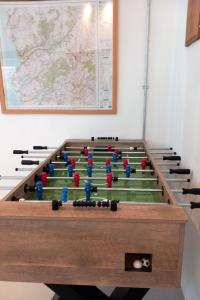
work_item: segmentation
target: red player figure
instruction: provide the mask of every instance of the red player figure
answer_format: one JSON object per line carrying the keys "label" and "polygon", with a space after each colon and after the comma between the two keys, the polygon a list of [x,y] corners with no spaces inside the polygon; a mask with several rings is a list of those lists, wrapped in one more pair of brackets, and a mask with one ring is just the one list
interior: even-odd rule
{"label": "red player figure", "polygon": [[75,159],[71,159],[71,161],[70,161],[73,168],[74,170],[76,166],[76,162]]}
{"label": "red player figure", "polygon": [[47,173],[46,172],[42,172],[41,175],[41,179],[43,186],[43,187],[47,187],[48,181],[47,177]]}
{"label": "red player figure", "polygon": [[111,163],[110,159],[106,159],[106,166],[109,166]]}
{"label": "red player figure", "polygon": [[[144,171],[145,170],[147,165],[147,161],[145,160],[141,160],[141,169]],[[144,172],[143,171],[143,173],[144,173]]]}
{"label": "red player figure", "polygon": [[111,152],[113,147],[111,146],[113,145],[108,145],[108,151]]}
{"label": "red player figure", "polygon": [[86,148],[84,148],[84,155],[87,156],[88,156],[88,154],[89,150]]}
{"label": "red player figure", "polygon": [[80,185],[80,174],[77,172],[75,172],[74,175],[74,184],[76,188],[77,186],[77,189]]}
{"label": "red player figure", "polygon": [[92,167],[93,163],[93,159],[89,158],[88,161],[88,165],[91,165]]}
{"label": "red player figure", "polygon": [[119,155],[120,151],[119,149],[115,149],[114,152],[117,156]]}
{"label": "red player figure", "polygon": [[112,188],[112,184],[113,178],[112,173],[108,173],[107,176],[107,188]]}
{"label": "red player figure", "polygon": [[126,167],[128,164],[128,159],[123,159],[123,164],[125,170],[126,168]]}

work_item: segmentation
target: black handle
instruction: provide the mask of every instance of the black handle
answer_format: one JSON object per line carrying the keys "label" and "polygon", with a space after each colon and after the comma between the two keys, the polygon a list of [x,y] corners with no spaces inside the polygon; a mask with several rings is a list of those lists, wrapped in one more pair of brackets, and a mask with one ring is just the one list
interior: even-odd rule
{"label": "black handle", "polygon": [[13,150],[13,154],[28,154],[28,150]]}
{"label": "black handle", "polygon": [[181,156],[163,156],[163,160],[176,161],[181,161]]}
{"label": "black handle", "polygon": [[187,175],[191,173],[191,170],[189,169],[170,169],[169,172],[171,174],[178,174]]}
{"label": "black handle", "polygon": [[191,206],[191,209],[196,209],[200,208],[200,203],[194,202],[190,202]]}
{"label": "black handle", "polygon": [[49,148],[46,146],[33,146],[33,149],[36,150],[46,150]]}
{"label": "black handle", "polygon": [[199,195],[200,195],[200,188],[193,188],[191,189],[183,189],[183,194]]}
{"label": "black handle", "polygon": [[22,160],[21,163],[23,165],[39,165],[39,161],[26,160]]}

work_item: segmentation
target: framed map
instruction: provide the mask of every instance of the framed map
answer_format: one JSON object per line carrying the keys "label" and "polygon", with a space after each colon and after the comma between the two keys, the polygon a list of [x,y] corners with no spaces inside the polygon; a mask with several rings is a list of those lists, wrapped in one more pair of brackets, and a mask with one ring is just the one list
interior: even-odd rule
{"label": "framed map", "polygon": [[117,102],[117,69],[118,35],[118,0],[96,0],[30,1],[0,1],[0,95],[3,113],[36,113],[109,114],[116,114]]}

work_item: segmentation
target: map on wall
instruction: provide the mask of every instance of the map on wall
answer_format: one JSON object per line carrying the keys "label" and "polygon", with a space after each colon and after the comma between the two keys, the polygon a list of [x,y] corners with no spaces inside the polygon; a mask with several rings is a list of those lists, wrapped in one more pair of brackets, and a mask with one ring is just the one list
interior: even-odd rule
{"label": "map on wall", "polygon": [[58,110],[62,111],[75,110],[113,110],[113,74],[114,70],[113,61],[114,52],[113,43],[113,1],[63,0],[65,1],[30,1],[0,2],[0,32],[2,87],[5,109],[18,110]]}

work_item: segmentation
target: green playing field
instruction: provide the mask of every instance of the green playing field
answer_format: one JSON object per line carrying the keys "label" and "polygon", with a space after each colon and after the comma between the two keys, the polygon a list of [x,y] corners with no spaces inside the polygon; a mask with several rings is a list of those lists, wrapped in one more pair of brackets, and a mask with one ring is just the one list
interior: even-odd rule
{"label": "green playing field", "polygon": [[[148,192],[144,191],[140,192],[130,191],[132,190],[124,191],[112,191],[108,189],[107,191],[101,191],[100,188],[107,188],[106,176],[105,163],[105,158],[96,158],[94,154],[93,161],[93,169],[94,169],[91,180],[89,179],[92,185],[97,187],[97,193],[91,193],[91,200],[102,200],[106,199],[111,200],[118,200],[121,202],[127,201],[134,202],[146,202],[163,203],[162,195],[161,192]],[[118,182],[113,182],[112,188],[137,189],[158,189],[157,181],[144,181],[118,180]],[[73,177],[70,179],[56,179],[52,178],[48,180],[48,187],[74,187],[74,182]],[[116,165],[113,164],[111,159],[112,174],[114,178],[115,175],[119,178],[126,178],[123,168],[122,160],[119,160]],[[43,200],[59,200],[61,196],[62,190],[43,190]],[[84,169],[84,171],[78,171],[81,177],[87,177],[87,161],[84,156],[76,159],[76,169]],[[62,162],[58,160],[55,166],[55,177],[68,177],[67,168]],[[69,190],[68,195],[68,200],[85,200],[85,191],[83,190],[73,189],[75,190]],[[132,174],[131,173],[131,178],[156,178],[149,172],[137,172]],[[85,183],[89,180],[88,179],[80,180],[80,187],[85,187]],[[140,163],[141,160],[142,159],[130,159],[129,162]],[[32,194],[31,200],[37,200],[37,194],[36,192]],[[137,169],[141,169],[140,164],[138,165],[131,165],[131,168]],[[104,177],[106,180],[95,180],[94,177]],[[96,156],[105,156],[102,154],[96,154]],[[61,171],[57,171],[56,169],[64,169]],[[139,156],[136,151],[135,156]]]}

